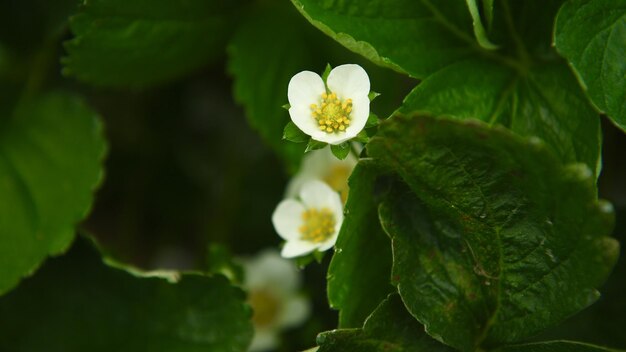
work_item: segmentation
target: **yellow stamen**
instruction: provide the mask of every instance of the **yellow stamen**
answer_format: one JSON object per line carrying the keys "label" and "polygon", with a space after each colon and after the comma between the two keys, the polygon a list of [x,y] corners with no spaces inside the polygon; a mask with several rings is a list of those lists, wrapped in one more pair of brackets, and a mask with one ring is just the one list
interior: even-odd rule
{"label": "yellow stamen", "polygon": [[327,208],[316,209],[315,207],[304,211],[302,214],[303,225],[299,229],[301,236],[301,240],[316,243],[324,242],[334,234],[336,221],[333,212]]}
{"label": "yellow stamen", "polygon": [[311,104],[310,107],[312,111],[312,117],[317,120],[320,126],[320,130],[324,130],[328,133],[344,132],[350,124],[350,120],[349,117],[352,110],[352,99],[347,99],[343,100],[337,97],[337,93],[331,92],[330,94],[322,93],[321,96],[320,104]]}
{"label": "yellow stamen", "polygon": [[280,303],[276,297],[267,290],[258,289],[256,290],[251,290],[249,294],[248,301],[253,310],[253,315],[252,320],[255,326],[260,327],[270,326],[275,322],[278,317],[278,314],[280,310]]}
{"label": "yellow stamen", "polygon": [[344,164],[338,164],[334,166],[324,175],[323,180],[326,183],[334,190],[340,193],[341,199],[345,205],[347,198],[349,189],[347,180],[351,173],[352,169]]}

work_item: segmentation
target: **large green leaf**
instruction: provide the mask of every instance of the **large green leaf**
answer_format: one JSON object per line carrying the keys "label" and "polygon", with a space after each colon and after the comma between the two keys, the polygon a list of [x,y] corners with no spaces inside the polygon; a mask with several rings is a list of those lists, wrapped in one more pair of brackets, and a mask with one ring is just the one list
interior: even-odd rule
{"label": "large green leaf", "polygon": [[361,327],[364,321],[393,288],[390,284],[391,268],[391,244],[380,225],[378,218],[378,205],[385,193],[384,182],[376,182],[383,173],[371,160],[361,160],[351,175],[349,182],[350,189],[344,221],[336,245],[336,249],[328,270],[328,295],[330,306],[340,310],[339,326],[343,328],[350,328]]}
{"label": "large green leaf", "polygon": [[620,0],[570,0],[560,10],[557,17],[555,33],[555,44],[558,51],[568,59],[573,69],[577,72],[582,84],[587,90],[594,104],[602,111],[606,112],[620,128],[626,131],[626,1]]}
{"label": "large green leaf", "polygon": [[228,64],[229,70],[234,77],[234,97],[246,108],[246,115],[251,126],[257,130],[265,140],[287,163],[292,170],[296,170],[304,151],[304,145],[296,144],[283,140],[283,130],[289,119],[287,111],[281,107],[287,100],[287,89],[290,78],[300,71],[311,68],[313,53],[309,42],[304,39],[305,35],[301,23],[294,18],[295,12],[292,8],[285,8],[278,5],[259,10],[254,17],[247,21],[238,29],[228,47],[228,52],[230,59]]}
{"label": "large green leaf", "polygon": [[563,165],[538,138],[522,138],[503,128],[492,128],[479,121],[459,121],[421,116],[408,117],[396,116],[384,125],[368,147],[369,155],[397,171],[412,191],[399,189],[396,197],[385,202],[381,208],[381,222],[392,239],[394,277],[403,300],[412,314],[425,325],[430,335],[465,352],[480,346],[493,346],[523,340],[579,311],[595,301],[599,295],[596,289],[603,283],[615,262],[619,251],[617,242],[609,237],[613,221],[611,204],[596,201],[594,174],[582,164]]}
{"label": "large green leaf", "polygon": [[339,1],[291,0],[300,12],[316,27],[349,49],[358,53],[376,63],[422,79],[453,63],[469,58],[485,58],[523,71],[531,66],[531,60],[554,60],[556,56],[550,46],[554,16],[562,0],[546,0],[512,1],[504,0],[483,2],[489,33],[480,33],[480,41],[485,45],[486,35],[498,46],[498,50],[482,48],[474,36],[473,21],[467,1],[459,0],[440,1],[424,0],[349,0]]}
{"label": "large green leaf", "polygon": [[493,352],[612,352],[610,351],[617,352],[617,350],[583,343],[570,341],[551,341],[547,342],[541,342],[507,346],[495,349]]}
{"label": "large green leaf", "polygon": [[196,69],[223,54],[226,41],[235,19],[234,13],[243,1],[216,0],[193,0],[185,1],[151,0],[134,1],[118,0],[92,0],[85,3],[79,14],[72,18],[71,25],[75,38],[65,43],[68,55],[64,60],[64,73],[75,77],[84,82],[104,86],[144,86],[172,79]]}
{"label": "large green leaf", "polygon": [[318,352],[405,352],[450,352],[454,351],[447,346],[443,345],[425,334],[423,326],[414,319],[407,311],[397,294],[392,294],[381,303],[366,321],[362,329],[340,329],[318,335],[317,341],[320,346]]}
{"label": "large green leaf", "polygon": [[566,66],[561,64],[553,64],[535,68],[524,73],[484,60],[466,60],[451,65],[430,76],[415,88],[407,97],[401,109],[406,114],[415,111],[427,112],[437,116],[446,116],[458,119],[476,118],[491,124],[502,124],[518,134],[529,136],[538,136],[548,143],[562,160],[568,162],[583,162],[598,175],[600,170],[601,137],[600,120]]}
{"label": "large green leaf", "polygon": [[251,338],[250,309],[243,303],[244,295],[240,289],[233,288],[223,276],[208,277],[170,273],[162,277],[117,269],[103,264],[93,249],[81,241],[65,256],[51,260],[32,278],[25,280],[19,288],[0,299],[0,349],[4,351],[44,351],[57,352],[108,351],[173,351],[180,352],[203,351],[227,352],[245,351]]}
{"label": "large green leaf", "polygon": [[99,122],[95,113],[74,97],[60,93],[21,102],[11,116],[0,116],[0,192],[2,199],[0,203],[0,294],[12,288],[23,277],[31,274],[48,255],[56,255],[65,251],[75,236],[75,225],[88,213],[92,200],[92,192],[102,178],[102,160],[106,149]]}
{"label": "large green leaf", "polygon": [[372,0],[368,1],[354,0],[339,1],[291,0],[300,12],[316,27],[339,42],[347,48],[360,54],[380,65],[393,68],[398,71],[407,73],[417,78],[422,78],[456,61],[473,55],[481,48],[473,37],[472,20],[464,0],[454,0],[443,3],[425,0],[420,1],[408,0]]}

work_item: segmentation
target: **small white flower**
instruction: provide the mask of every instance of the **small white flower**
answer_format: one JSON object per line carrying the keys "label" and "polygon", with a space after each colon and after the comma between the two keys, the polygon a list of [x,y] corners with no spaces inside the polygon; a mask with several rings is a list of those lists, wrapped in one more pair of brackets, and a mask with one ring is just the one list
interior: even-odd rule
{"label": "small white flower", "polygon": [[301,130],[315,140],[335,145],[355,137],[364,128],[369,116],[369,101],[370,82],[366,71],[357,64],[346,64],[334,68],[329,72],[326,84],[319,75],[310,71],[303,71],[293,76],[288,85],[289,114],[294,124]]}
{"label": "small white flower", "polygon": [[299,194],[300,200],[290,199],[283,200],[277,207],[272,216],[272,222],[278,234],[287,241],[282,250],[281,255],[287,258],[298,257],[316,250],[323,251],[330,249],[335,244],[343,219],[343,206],[339,195],[326,184],[317,180],[311,180],[302,185]]}
{"label": "small white flower", "polygon": [[291,328],[301,324],[307,319],[311,312],[310,302],[297,293],[301,285],[301,274],[292,262],[283,258],[274,250],[265,250],[254,258],[243,261],[245,276],[244,288],[248,291],[248,301],[253,309],[254,338],[248,350],[253,351],[266,351],[277,347],[279,341],[278,336],[281,330]]}
{"label": "small white flower", "polygon": [[285,196],[288,198],[296,198],[303,184],[312,180],[322,180],[334,190],[340,194],[343,204],[346,201],[349,189],[348,184],[348,179],[357,163],[357,159],[353,154],[349,154],[344,160],[340,160],[335,157],[328,146],[322,149],[315,150],[305,154],[303,159],[301,168],[288,184]]}

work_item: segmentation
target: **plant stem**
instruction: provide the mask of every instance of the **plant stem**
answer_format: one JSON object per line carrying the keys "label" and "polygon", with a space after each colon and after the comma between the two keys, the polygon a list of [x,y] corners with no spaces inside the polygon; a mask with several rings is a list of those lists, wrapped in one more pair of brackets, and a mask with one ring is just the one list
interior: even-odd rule
{"label": "plant stem", "polygon": [[360,158],[360,154],[359,150],[358,150],[355,142],[347,142],[350,143],[350,153],[353,154],[356,159],[358,159]]}

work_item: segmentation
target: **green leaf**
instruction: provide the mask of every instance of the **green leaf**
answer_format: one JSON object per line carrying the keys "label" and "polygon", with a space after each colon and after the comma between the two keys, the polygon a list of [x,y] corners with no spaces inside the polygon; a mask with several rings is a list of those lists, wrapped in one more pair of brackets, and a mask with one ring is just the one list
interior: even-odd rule
{"label": "green leaf", "polygon": [[538,138],[522,138],[503,128],[491,128],[477,120],[464,122],[420,116],[409,117],[395,116],[383,124],[379,133],[368,145],[368,155],[397,171],[411,190],[395,187],[397,196],[385,202],[380,211],[382,226],[391,237],[394,258],[393,276],[401,296],[411,314],[424,324],[429,334],[462,351],[471,351],[480,346],[490,347],[523,340],[585,308],[600,296],[596,289],[604,282],[615,262],[619,251],[617,242],[608,236],[613,226],[612,206],[606,202],[597,201],[593,173],[581,164],[563,165]]}
{"label": "green leaf", "polygon": [[[500,47],[497,51],[487,50],[478,43],[474,36],[473,19],[464,0],[441,1],[423,0],[373,0],[364,5],[358,0],[349,0],[338,2],[321,2],[313,0],[291,0],[298,10],[317,28],[349,49],[360,54],[376,64],[391,68],[416,78],[422,79],[458,61],[470,58],[485,58],[523,71],[531,66],[534,59],[540,62],[553,61],[557,58],[551,45],[552,29],[555,14],[563,0],[498,1],[495,7],[493,1],[482,2],[489,22],[493,22],[489,27],[492,41],[498,43]],[[486,44],[486,33],[480,32],[478,40]]]}
{"label": "green leaf", "polygon": [[323,81],[326,82],[329,74],[331,73],[332,68],[330,64],[327,64],[321,76]]}
{"label": "green leaf", "polygon": [[113,268],[103,264],[93,249],[81,241],[65,256],[51,260],[32,278],[25,280],[19,288],[0,299],[0,349],[4,351],[22,351],[81,352],[86,350],[107,351],[220,351],[244,351],[252,337],[252,327],[249,320],[251,313],[249,307],[243,303],[245,297],[242,291],[232,286],[221,276],[209,277],[171,272],[167,273],[142,273],[133,269]]}
{"label": "green leaf", "polygon": [[79,14],[72,18],[70,25],[75,38],[65,43],[68,54],[63,60],[64,66],[64,74],[75,77],[81,81],[99,86],[116,87],[132,86],[137,87],[152,85],[176,78],[193,71],[222,56],[227,37],[236,18],[234,14],[242,1],[206,0],[171,1],[165,0],[144,0],[136,1],[114,0],[94,0],[85,2]]}
{"label": "green leaf", "polygon": [[363,130],[357,134],[357,136],[353,139],[352,140],[356,142],[359,142],[365,144],[369,142],[370,138],[367,133],[366,130]]}
{"label": "green leaf", "polygon": [[[326,254],[326,251],[320,251],[316,249],[313,252],[294,258],[294,262],[296,266],[302,269],[314,262],[318,263],[318,264],[322,263],[323,259]],[[287,242],[285,242],[281,244],[281,248],[282,246]]]}
{"label": "green leaf", "polygon": [[553,64],[537,67],[526,73],[522,74],[515,70],[483,60],[466,60],[451,65],[427,78],[407,96],[400,110],[406,114],[416,111],[427,112],[437,116],[446,116],[458,119],[477,118],[492,125],[501,124],[522,136],[538,136],[550,145],[563,162],[583,162],[598,175],[600,170],[601,140],[600,122],[597,114],[589,104],[574,78],[565,65]]}
{"label": "green leaf", "polygon": [[297,169],[303,154],[304,146],[284,142],[280,133],[289,120],[289,114],[279,107],[287,100],[287,87],[292,76],[308,67],[312,55],[311,50],[303,38],[300,23],[294,21],[294,11],[290,8],[285,9],[277,5],[266,9],[259,10],[254,17],[247,21],[238,29],[228,47],[229,60],[228,65],[229,71],[234,78],[234,95],[236,100],[244,106],[249,123],[263,138],[286,162],[290,169]]}
{"label": "green leaf", "polygon": [[372,91],[370,91],[369,95],[368,93],[368,98],[370,101],[370,102],[377,98],[377,97],[381,95],[380,93]]}
{"label": "green leaf", "polygon": [[321,263],[326,252],[321,252],[317,250],[314,250],[314,251],[308,254],[294,258],[294,262],[299,268],[303,268],[314,262],[319,263]]}
{"label": "green leaf", "polygon": [[549,341],[547,342],[541,342],[524,344],[518,345],[506,346],[494,349],[493,352],[617,352],[617,350],[589,344],[570,341]]}
{"label": "green leaf", "polygon": [[318,335],[317,341],[320,346],[318,352],[401,352],[450,352],[454,350],[441,344],[424,333],[424,328],[407,311],[397,294],[392,294],[381,303],[366,321],[362,329],[340,329]]}
{"label": "green leaf", "polygon": [[95,113],[74,97],[60,92],[22,102],[10,116],[0,116],[0,192],[2,199],[0,203],[0,294],[5,293],[17,284],[21,278],[34,272],[46,256],[62,254],[74,239],[76,224],[87,215],[92,202],[92,193],[102,179],[102,161],[106,148],[99,121]]}
{"label": "green leaf", "polygon": [[366,129],[369,128],[377,126],[380,122],[380,120],[376,114],[372,113],[370,113],[368,117],[368,119],[365,126]]}
{"label": "green leaf", "polygon": [[293,122],[289,121],[285,126],[283,133],[283,139],[286,140],[297,143],[304,143],[308,141],[310,137],[300,130]]}
{"label": "green leaf", "polygon": [[570,0],[564,4],[557,16],[554,42],[557,49],[570,63],[592,100],[599,110],[606,112],[616,125],[626,132],[626,5],[625,1],[605,0]]}
{"label": "green leaf", "polygon": [[234,258],[228,246],[220,243],[213,243],[208,246],[206,263],[204,268],[207,273],[216,274],[220,274],[224,276],[234,283],[239,284],[243,282],[244,274],[244,270],[242,266],[234,260]]}
{"label": "green leaf", "polygon": [[343,143],[336,145],[331,145],[331,151],[335,157],[339,159],[339,160],[343,160],[350,154],[351,148],[350,142],[343,142]]}
{"label": "green leaf", "polygon": [[349,179],[350,190],[345,209],[345,217],[335,247],[335,251],[328,270],[327,284],[329,304],[334,308],[339,310],[339,326],[343,328],[350,328],[361,327],[364,321],[377,306],[394,288],[390,285],[391,265],[391,244],[382,229],[378,220],[378,205],[385,193],[385,181],[377,182],[383,175],[383,170],[379,169],[371,160],[360,160]]}
{"label": "green leaf", "polygon": [[305,153],[310,151],[315,150],[321,149],[327,146],[328,144],[324,142],[317,141],[313,139],[309,139],[309,141],[306,147],[305,152]]}
{"label": "green leaf", "polygon": [[448,1],[444,3],[431,1],[395,0],[374,0],[365,5],[359,0],[349,0],[340,2],[324,3],[314,0],[291,0],[297,9],[316,27],[349,49],[362,55],[375,63],[410,75],[417,78],[423,78],[454,62],[472,55],[480,48],[472,36],[472,19],[463,0]]}

